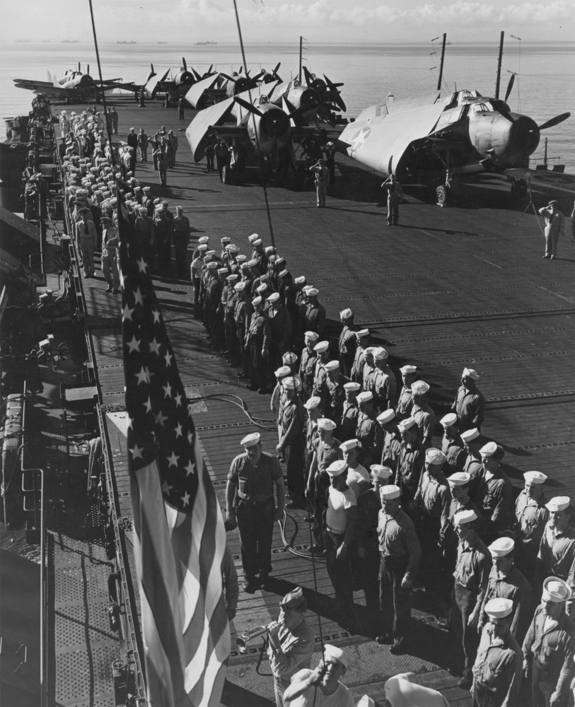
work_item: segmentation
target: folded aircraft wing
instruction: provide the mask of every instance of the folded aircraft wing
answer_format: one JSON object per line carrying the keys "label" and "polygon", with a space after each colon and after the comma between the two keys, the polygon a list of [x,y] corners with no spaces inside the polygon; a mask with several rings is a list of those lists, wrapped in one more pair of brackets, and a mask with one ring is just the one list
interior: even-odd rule
{"label": "folded aircraft wing", "polygon": [[206,92],[213,89],[219,78],[219,74],[214,74],[193,84],[184,97],[193,108],[201,109],[206,96]]}
{"label": "folded aircraft wing", "polygon": [[202,160],[205,154],[205,148],[212,126],[222,126],[231,115],[235,104],[233,97],[198,112],[186,130],[186,137],[190,146],[194,160],[198,162]]}
{"label": "folded aircraft wing", "polygon": [[166,80],[170,72],[170,69],[168,69],[163,76],[156,74],[151,77],[147,82],[144,87],[144,89],[149,95],[153,97],[158,88],[158,84]]}
{"label": "folded aircraft wing", "polygon": [[370,107],[363,111],[354,122],[348,124],[338,139],[338,147],[352,158],[386,176],[397,171],[403,157],[412,143],[428,136],[434,129],[445,107],[443,103],[435,103],[422,106],[389,112],[386,106]]}

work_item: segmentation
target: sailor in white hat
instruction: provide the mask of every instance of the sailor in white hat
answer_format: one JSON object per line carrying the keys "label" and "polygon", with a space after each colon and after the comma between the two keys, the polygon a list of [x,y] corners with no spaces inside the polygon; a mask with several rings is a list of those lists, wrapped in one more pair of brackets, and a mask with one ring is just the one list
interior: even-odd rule
{"label": "sailor in white hat", "polygon": [[378,347],[373,350],[373,358],[375,367],[373,377],[373,389],[375,400],[375,408],[378,413],[388,409],[392,409],[396,407],[398,387],[397,380],[389,365],[389,355],[386,349],[382,347]]}
{"label": "sailor in white hat", "polygon": [[422,380],[417,380],[412,385],[413,406],[411,412],[411,418],[415,420],[417,424],[421,441],[425,449],[431,447],[436,423],[436,417],[434,412],[430,406],[428,400],[428,394],[430,387],[428,383]]}
{"label": "sailor in white hat", "polygon": [[376,419],[383,431],[384,435],[381,463],[391,468],[395,472],[400,454],[402,438],[398,425],[399,421],[396,412],[392,409],[387,409],[379,414]]}
{"label": "sailor in white hat", "polygon": [[425,450],[419,438],[419,431],[415,420],[410,417],[398,422],[398,429],[401,436],[401,442],[399,456],[397,460],[396,481],[402,488],[402,498],[406,508],[413,499],[417,490],[425,461]]}
{"label": "sailor in white hat", "polygon": [[[473,481],[478,478],[482,465],[480,450],[484,443],[484,439],[477,428],[474,428],[459,432],[467,456],[462,470],[470,474]],[[472,486],[476,486],[475,481]]]}
{"label": "sailor in white hat", "polygon": [[349,658],[341,648],[325,643],[323,657],[315,670],[301,670],[294,675],[291,683],[284,693],[283,698],[284,704],[301,707],[353,707],[355,700],[350,690],[340,681],[350,664]]}
{"label": "sailor in white hat", "polygon": [[524,657],[523,666],[526,678],[531,682],[532,705],[567,705],[570,689],[570,680],[573,674],[573,637],[575,633],[575,625],[567,614],[567,603],[572,599],[572,590],[567,583],[556,577],[549,577],[544,581],[541,602],[537,608],[522,646]]}
{"label": "sailor in white hat", "polygon": [[363,383],[363,370],[366,357],[365,350],[369,345],[370,337],[370,333],[369,329],[365,328],[356,331],[355,333],[357,344],[351,371],[351,379],[356,382]]}
{"label": "sailor in white hat", "polygon": [[[303,405],[298,394],[299,381],[296,377],[289,375],[281,380],[281,384],[285,397],[280,409],[278,420],[279,426],[279,440],[276,450],[284,459],[286,464],[287,489],[290,500],[286,507],[290,509],[306,509],[304,469],[305,443],[305,415]],[[289,371],[289,367],[285,366],[281,369]]]}
{"label": "sailor in white hat", "polygon": [[326,394],[324,388],[328,374],[325,368],[326,365],[331,359],[329,348],[329,342],[325,340],[320,340],[313,347],[317,357],[314,369],[313,383],[312,386],[313,394],[325,398]]}
{"label": "sailor in white hat", "polygon": [[381,458],[383,447],[383,431],[376,418],[377,416],[373,406],[373,393],[370,391],[365,391],[358,394],[357,399],[359,407],[359,413],[357,422],[356,435],[361,447],[360,460],[363,465],[368,467],[372,464],[381,462]]}
{"label": "sailor in white hat", "polygon": [[340,448],[344,460],[347,464],[347,476],[346,480],[348,485],[353,491],[358,499],[366,490],[370,489],[371,483],[370,476],[366,468],[359,463],[359,443],[357,439],[350,439],[341,443]]}
{"label": "sailor in white hat", "polygon": [[326,404],[326,412],[328,416],[337,421],[341,420],[346,396],[344,385],[350,382],[349,378],[343,375],[341,369],[339,360],[334,359],[327,362],[324,366],[326,375],[323,379],[322,390],[320,392]]}
{"label": "sailor in white hat", "polygon": [[546,506],[550,513],[550,517],[542,537],[538,555],[540,572],[544,577],[555,576],[569,583],[572,590],[574,589],[575,579],[573,575],[575,564],[575,529],[572,524],[572,514],[571,501],[568,496],[555,496],[549,500]]}
{"label": "sailor in white hat", "polygon": [[485,605],[493,598],[504,598],[511,599],[513,603],[511,626],[511,632],[518,642],[522,642],[532,617],[533,609],[533,600],[532,591],[529,583],[525,577],[515,565],[516,555],[515,541],[511,537],[503,536],[495,540],[488,548],[493,562],[483,603],[483,608],[479,622],[480,630],[489,619],[485,611]]}
{"label": "sailor in white hat", "polygon": [[478,643],[477,628],[484,596],[487,586],[491,563],[489,551],[477,534],[478,516],[473,509],[461,509],[454,514],[453,521],[459,540],[454,574],[454,581],[452,625],[456,636],[461,637],[462,654],[462,676],[458,683],[463,689],[469,689],[472,682],[472,668],[476,655]]}
{"label": "sailor in white hat", "polygon": [[484,412],[485,400],[483,395],[477,387],[477,382],[479,375],[476,370],[464,367],[461,377],[461,384],[456,394],[455,399],[451,407],[451,411],[457,413],[459,428],[461,431],[476,428],[480,431],[484,416]]}
{"label": "sailor in white hat", "polygon": [[491,441],[481,447],[479,451],[481,457],[482,465],[477,478],[477,484],[474,499],[488,522],[491,535],[505,531],[511,526],[513,519],[512,485],[507,475],[501,467],[500,463],[505,453],[503,448],[495,442]]}
{"label": "sailor in white hat", "polygon": [[305,331],[311,330],[317,332],[321,338],[324,332],[326,323],[326,311],[324,307],[318,300],[319,291],[315,288],[311,288],[307,290],[306,298],[307,302],[303,316],[303,325]]}
{"label": "sailor in white hat", "polygon": [[350,307],[340,311],[340,320],[342,324],[342,330],[339,337],[338,345],[339,359],[343,374],[350,379],[355,354],[357,346],[357,340],[355,334],[354,314]]}
{"label": "sailor in white hat", "polygon": [[270,347],[270,325],[267,317],[264,312],[264,308],[265,304],[260,295],[252,300],[252,304],[254,311],[250,319],[249,326],[246,336],[246,347],[248,351],[249,370],[250,382],[249,389],[258,391],[258,393],[262,394],[267,392],[267,385],[268,363]]}
{"label": "sailor in white hat", "polygon": [[292,338],[292,321],[289,313],[287,309],[282,303],[279,292],[274,292],[267,297],[268,307],[267,311],[270,328],[271,341],[270,344],[270,357],[272,365],[280,365],[283,354],[291,348]]}
{"label": "sailor in white hat", "polygon": [[520,647],[510,630],[513,610],[513,603],[511,599],[495,598],[485,604],[484,609],[489,619],[482,632],[476,659],[473,668],[473,678],[472,693],[476,707],[490,707],[494,705],[520,705],[519,696],[523,663],[523,655]]}
{"label": "sailor in white hat", "polygon": [[318,342],[319,337],[317,333],[312,331],[308,331],[304,333],[304,347],[301,353],[299,373],[302,380],[304,396],[309,397],[313,395],[313,385],[316,366],[319,354],[315,351],[315,347]]}
{"label": "sailor in white hat", "polygon": [[339,448],[341,443],[334,437],[336,423],[329,418],[321,417],[317,419],[317,427],[320,439],[315,448],[311,463],[308,477],[307,496],[311,499],[314,510],[314,517],[312,529],[314,541],[311,548],[311,553],[323,553],[325,550],[323,538],[323,514],[325,510],[325,498],[329,484],[328,468],[334,461],[342,459],[342,453]]}
{"label": "sailor in white hat", "polygon": [[272,569],[271,552],[274,522],[284,517],[285,491],[282,469],[278,460],[275,456],[262,450],[261,435],[257,432],[246,435],[240,443],[244,448],[244,452],[235,457],[231,464],[227,477],[226,496],[226,525],[228,530],[238,527],[240,536],[242,564],[245,576],[244,591],[252,594],[261,586],[265,587],[268,581],[268,576]]}
{"label": "sailor in white hat", "polygon": [[549,519],[549,511],[546,507],[545,484],[547,477],[543,472],[533,470],[524,473],[524,487],[516,499],[515,506],[516,531],[522,545],[522,553],[518,560],[520,568],[527,577],[534,576],[536,557],[545,526]]}
{"label": "sailor in white hat", "polygon": [[456,413],[451,412],[440,418],[440,423],[443,429],[443,436],[441,449],[446,456],[446,463],[445,468],[446,476],[463,469],[467,456],[459,431],[458,424],[458,419]]}
{"label": "sailor in white hat", "polygon": [[383,505],[378,518],[378,533],[381,558],[380,581],[380,604],[384,633],[375,639],[382,644],[393,642],[390,651],[393,655],[405,652],[411,628],[411,591],[421,560],[421,548],[413,522],[401,507],[400,488],[395,484],[380,487],[380,497]]}
{"label": "sailor in white hat", "polygon": [[349,381],[343,384],[345,398],[341,415],[339,422],[339,429],[338,436],[341,441],[345,441],[349,439],[355,438],[357,425],[357,421],[359,414],[359,406],[357,402],[357,396],[361,390],[361,385],[353,381]]}
{"label": "sailor in white hat", "polygon": [[412,384],[418,379],[417,370],[417,366],[411,364],[407,364],[399,368],[402,378],[402,387],[399,394],[396,412],[399,421],[410,416],[413,403],[413,399],[411,391]]}

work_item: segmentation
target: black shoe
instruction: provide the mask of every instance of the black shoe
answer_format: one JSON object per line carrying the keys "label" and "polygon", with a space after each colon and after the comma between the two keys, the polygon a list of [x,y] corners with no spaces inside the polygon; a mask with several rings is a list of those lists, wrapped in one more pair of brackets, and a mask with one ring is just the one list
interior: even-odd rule
{"label": "black shoe", "polygon": [[394,643],[390,648],[389,650],[391,654],[396,655],[401,655],[406,653],[406,650],[403,644]]}
{"label": "black shoe", "polygon": [[260,584],[262,588],[266,589],[270,587],[273,582],[273,578],[269,577],[269,573],[264,573],[260,572]]}
{"label": "black shoe", "polygon": [[257,390],[258,394],[266,394],[269,392],[267,388],[266,387],[262,387]]}
{"label": "black shoe", "polygon": [[472,681],[472,677],[469,675],[465,675],[459,679],[457,685],[461,688],[467,690],[471,689]]}
{"label": "black shoe", "polygon": [[242,587],[243,591],[247,593],[252,594],[259,589],[260,585],[260,581],[257,577],[251,576],[246,576],[244,583]]}
{"label": "black shoe", "polygon": [[323,554],[325,553],[325,549],[322,545],[316,544],[314,544],[310,546],[310,552],[313,554]]}
{"label": "black shoe", "polygon": [[112,286],[108,286],[105,291],[107,293],[113,292],[111,291],[113,290]]}
{"label": "black shoe", "polygon": [[392,643],[393,641],[391,634],[387,633],[382,634],[384,635],[378,636],[374,639],[378,644],[383,645],[388,645]]}

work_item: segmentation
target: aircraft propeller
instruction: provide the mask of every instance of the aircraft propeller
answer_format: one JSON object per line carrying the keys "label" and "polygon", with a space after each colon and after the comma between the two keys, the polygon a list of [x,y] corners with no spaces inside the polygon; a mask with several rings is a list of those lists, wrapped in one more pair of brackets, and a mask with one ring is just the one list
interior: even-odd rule
{"label": "aircraft propeller", "polygon": [[511,75],[507,88],[504,101],[506,104],[512,91],[514,85],[515,79],[516,74],[512,72]]}
{"label": "aircraft propeller", "polygon": [[547,128],[553,127],[559,124],[565,120],[570,117],[571,113],[567,112],[562,114],[558,115],[539,126],[539,130],[549,129]]}

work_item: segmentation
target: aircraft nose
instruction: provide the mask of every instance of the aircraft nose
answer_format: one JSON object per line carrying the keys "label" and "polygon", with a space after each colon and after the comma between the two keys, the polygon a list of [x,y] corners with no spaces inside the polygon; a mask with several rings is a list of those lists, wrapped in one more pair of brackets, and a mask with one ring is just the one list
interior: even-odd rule
{"label": "aircraft nose", "polygon": [[534,120],[526,116],[521,116],[514,121],[511,127],[510,136],[513,143],[518,149],[531,155],[539,144],[540,135],[540,131]]}
{"label": "aircraft nose", "polygon": [[301,97],[301,106],[312,105],[319,105],[319,96],[316,90],[311,88],[307,88],[302,92]]}
{"label": "aircraft nose", "polygon": [[263,133],[269,138],[281,138],[288,132],[290,127],[289,118],[282,110],[271,110],[266,112],[262,118],[261,127]]}

